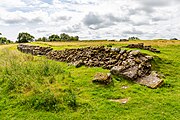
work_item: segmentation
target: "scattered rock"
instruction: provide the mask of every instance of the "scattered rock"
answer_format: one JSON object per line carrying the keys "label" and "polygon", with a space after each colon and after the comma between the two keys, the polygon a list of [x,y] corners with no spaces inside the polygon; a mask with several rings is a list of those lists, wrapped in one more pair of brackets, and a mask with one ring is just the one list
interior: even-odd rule
{"label": "scattered rock", "polygon": [[129,100],[131,98],[125,98],[123,99],[110,99],[110,101],[115,102],[121,103],[122,104],[126,104]]}
{"label": "scattered rock", "polygon": [[98,73],[93,77],[95,78],[91,81],[94,83],[104,84],[107,85],[111,83],[112,81],[111,74],[110,73],[104,74],[106,73]]}
{"label": "scattered rock", "polygon": [[152,71],[150,75],[142,77],[143,78],[138,78],[136,82],[143,85],[147,86],[151,88],[156,88],[162,85],[163,84],[163,80],[159,78],[159,75],[154,71]]}
{"label": "scattered rock", "polygon": [[130,88],[127,86],[123,86],[120,88],[125,89]]}

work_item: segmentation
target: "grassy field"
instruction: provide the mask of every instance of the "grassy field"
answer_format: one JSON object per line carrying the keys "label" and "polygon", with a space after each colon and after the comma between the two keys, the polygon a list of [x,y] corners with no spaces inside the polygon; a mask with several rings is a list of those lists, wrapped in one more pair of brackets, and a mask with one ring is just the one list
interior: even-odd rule
{"label": "grassy field", "polygon": [[[99,68],[90,68],[84,67],[76,68],[65,63],[49,60],[41,56],[34,56],[17,51],[16,44],[12,45],[4,45],[0,46],[0,120],[43,120],[93,120],[140,120],[138,119],[147,120],[180,120],[180,45],[180,41],[140,41],[118,42],[112,42],[102,41],[92,42],[52,42],[51,43],[45,42],[30,43],[43,46],[50,46],[57,50],[99,45],[119,47],[132,43],[137,43],[142,42],[146,45],[151,45],[161,51],[161,53],[154,53],[144,50],[140,50],[144,53],[154,56],[153,69],[164,75],[164,85],[157,89],[152,89],[131,82],[122,78],[113,78],[114,84],[106,86],[94,84],[91,82],[94,75],[98,72],[108,73],[110,71]],[[110,99],[123,99],[128,97],[129,101],[125,104],[122,104],[110,101]]]}
{"label": "grassy field", "polygon": [[43,46],[47,46],[52,47],[57,50],[69,49],[74,48],[80,47],[95,46],[102,46],[102,45],[106,46],[111,45],[115,47],[121,46],[133,43],[133,44],[138,43],[140,42],[145,44],[146,45],[151,45],[157,47],[165,47],[171,45],[179,45],[180,43],[180,41],[175,40],[177,41],[170,40],[172,41],[164,40],[145,40],[139,41],[135,40],[137,41],[120,42],[110,41],[89,41],[73,42],[35,42],[31,44],[33,44]]}

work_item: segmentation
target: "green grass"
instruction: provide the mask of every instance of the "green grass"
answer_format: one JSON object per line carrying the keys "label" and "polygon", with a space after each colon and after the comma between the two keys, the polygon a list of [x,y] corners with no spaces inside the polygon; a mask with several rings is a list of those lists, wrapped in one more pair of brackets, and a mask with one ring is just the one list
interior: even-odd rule
{"label": "green grass", "polygon": [[[172,44],[159,45],[155,43],[158,41],[151,41],[153,47],[158,48],[162,53],[154,53],[144,50],[140,50],[144,53],[154,56],[153,69],[164,75],[164,80],[165,82],[163,86],[157,89],[152,89],[131,82],[122,78],[113,78],[114,84],[106,86],[94,84],[91,81],[97,72],[102,72],[106,73],[110,72],[101,68],[92,68],[84,67],[76,68],[65,63],[49,60],[44,57],[36,57],[22,53],[16,50],[16,45],[0,46],[0,116],[1,120],[17,119],[18,120],[40,120],[38,119],[57,120],[61,119],[64,120],[92,120],[90,119],[105,120],[134,120],[138,119],[147,120],[178,120],[180,117],[180,56],[179,44]],[[126,104],[122,104],[109,101],[109,99],[121,99],[123,98],[129,98],[129,100]],[[127,44],[118,42],[111,45],[115,47],[119,47]],[[59,46],[52,46],[58,49],[63,49],[67,47],[67,44]],[[79,45],[71,45],[70,48],[75,48],[85,46],[83,43]],[[122,89],[123,86],[128,86],[128,89]],[[91,44],[89,41],[90,46],[96,43]],[[105,43],[107,46],[109,43]],[[48,45],[41,45],[46,46]]]}

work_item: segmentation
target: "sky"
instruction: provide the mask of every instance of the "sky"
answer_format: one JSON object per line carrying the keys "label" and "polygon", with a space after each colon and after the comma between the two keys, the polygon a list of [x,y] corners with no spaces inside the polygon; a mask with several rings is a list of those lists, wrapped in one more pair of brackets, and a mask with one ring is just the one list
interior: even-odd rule
{"label": "sky", "polygon": [[31,34],[37,38],[43,36],[47,37],[52,34],[57,34],[66,33],[73,36],[75,35],[79,36],[81,40],[88,39],[122,39],[134,36],[143,39],[155,39],[162,38],[166,39],[175,38],[180,38],[180,0],[0,0],[0,32],[6,37],[11,40],[15,41],[17,37],[19,32],[27,32]]}

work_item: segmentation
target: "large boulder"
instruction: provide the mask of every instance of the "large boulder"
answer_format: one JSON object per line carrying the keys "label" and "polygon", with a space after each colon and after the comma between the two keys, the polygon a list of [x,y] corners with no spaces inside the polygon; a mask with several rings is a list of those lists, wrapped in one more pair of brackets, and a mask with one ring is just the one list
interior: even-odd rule
{"label": "large boulder", "polygon": [[91,81],[94,83],[104,84],[107,85],[111,83],[112,81],[111,74],[109,73],[105,74],[107,73],[98,73],[93,77],[95,78]]}
{"label": "large boulder", "polygon": [[150,74],[141,78],[138,78],[136,82],[137,83],[147,86],[151,88],[156,88],[162,85],[163,84],[163,80],[161,79],[160,78],[158,74],[154,71],[153,70]]}
{"label": "large boulder", "polygon": [[115,66],[111,69],[110,73],[111,71],[111,74],[118,76],[127,78],[133,80],[137,79],[138,75],[138,68],[139,70],[138,66],[134,66],[132,67],[126,68],[126,66]]}

